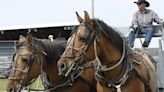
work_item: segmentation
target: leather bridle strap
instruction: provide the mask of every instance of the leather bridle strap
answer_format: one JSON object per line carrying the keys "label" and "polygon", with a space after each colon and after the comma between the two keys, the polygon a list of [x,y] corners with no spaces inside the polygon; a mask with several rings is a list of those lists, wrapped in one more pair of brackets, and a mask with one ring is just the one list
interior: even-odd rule
{"label": "leather bridle strap", "polygon": [[98,41],[94,40],[94,47],[95,55],[95,59],[97,63],[97,70],[100,71],[108,71],[113,69],[120,65],[123,61],[125,56],[125,50],[126,48],[124,40],[123,41],[123,52],[121,58],[118,63],[113,66],[108,68],[101,64],[101,62],[97,54],[97,49],[96,45],[97,43],[96,42]]}

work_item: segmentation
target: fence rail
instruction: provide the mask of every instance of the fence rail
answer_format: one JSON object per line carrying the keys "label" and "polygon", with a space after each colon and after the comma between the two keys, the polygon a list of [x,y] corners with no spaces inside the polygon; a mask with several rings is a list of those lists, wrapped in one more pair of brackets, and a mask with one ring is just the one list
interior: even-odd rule
{"label": "fence rail", "polygon": [[10,69],[11,69],[13,65],[12,60],[12,56],[14,52],[15,54],[16,50],[16,41],[0,41],[0,76],[1,78],[6,77],[8,77],[8,75],[10,71]]}

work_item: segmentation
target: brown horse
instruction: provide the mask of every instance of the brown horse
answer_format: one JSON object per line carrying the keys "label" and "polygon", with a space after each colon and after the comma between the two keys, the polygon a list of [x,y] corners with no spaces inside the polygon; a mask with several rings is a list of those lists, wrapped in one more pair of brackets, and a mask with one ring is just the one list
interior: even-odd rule
{"label": "brown horse", "polygon": [[61,42],[55,40],[54,42],[47,40],[42,40],[32,37],[29,33],[26,37],[22,36],[20,36],[16,54],[13,56],[13,60],[15,64],[15,66],[9,77],[8,88],[8,92],[19,92],[23,87],[28,85],[32,83],[34,79],[38,77],[41,74],[43,76],[42,81],[46,91],[54,92],[78,92],[76,91],[83,92],[94,92],[93,85],[92,87],[91,82],[88,82],[89,78],[88,80],[88,71],[78,76],[72,76],[72,78],[68,77],[60,76],[58,75],[57,62],[61,55],[65,49],[65,43]]}
{"label": "brown horse", "polygon": [[[72,38],[66,48],[62,56],[58,62],[58,65],[59,73],[68,76],[68,75],[73,73],[76,68],[77,70],[79,66],[85,68],[84,64],[88,64],[89,66],[88,62],[91,62],[95,65],[91,68],[94,68],[95,73],[95,77],[97,81],[97,92],[155,92],[157,91],[157,87],[155,69],[155,64],[153,59],[151,55],[144,51],[137,49],[131,49],[128,45],[126,39],[125,39],[117,32],[111,27],[110,27],[102,21],[97,19],[91,19],[86,11],[85,12],[85,19],[82,19],[76,12],[78,20],[80,24],[76,29],[76,31],[72,34]],[[87,62],[82,62],[85,60]]]}

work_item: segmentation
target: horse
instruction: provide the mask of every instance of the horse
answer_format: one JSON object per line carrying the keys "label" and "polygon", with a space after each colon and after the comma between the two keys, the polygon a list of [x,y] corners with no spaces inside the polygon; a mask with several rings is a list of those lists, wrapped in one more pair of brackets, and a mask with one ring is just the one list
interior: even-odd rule
{"label": "horse", "polygon": [[[13,59],[15,66],[10,74],[9,78],[7,91],[10,92],[19,92],[24,87],[31,84],[41,73],[42,78],[42,82],[45,88],[43,91],[52,92],[78,92],[76,91],[83,92],[95,92],[90,82],[88,82],[87,76],[84,72],[84,78],[82,75],[81,77],[79,76],[75,78],[72,79],[68,77],[60,76],[58,75],[57,62],[65,49],[66,43],[60,42],[58,40],[54,40],[53,42],[49,40],[43,40],[32,37],[32,35],[28,33],[26,37],[22,36],[20,36],[18,45],[17,46],[17,52],[13,55]],[[33,89],[33,90],[40,91],[42,90]],[[77,80],[75,83],[74,80]]]}
{"label": "horse", "polygon": [[80,24],[78,26],[74,32],[71,36],[72,39],[70,41],[61,57],[58,62],[58,69],[60,74],[67,76],[75,71],[79,67],[87,68],[87,65],[91,64],[92,62],[93,66],[89,68],[94,68],[94,76],[97,82],[96,85],[97,92],[157,92],[157,86],[156,71],[156,67],[155,62],[152,56],[147,52],[140,49],[134,49],[130,48],[127,41],[125,37],[121,35],[115,30],[102,21],[98,19],[91,19],[89,15],[85,10],[84,12],[84,20],[76,11],[77,18]]}

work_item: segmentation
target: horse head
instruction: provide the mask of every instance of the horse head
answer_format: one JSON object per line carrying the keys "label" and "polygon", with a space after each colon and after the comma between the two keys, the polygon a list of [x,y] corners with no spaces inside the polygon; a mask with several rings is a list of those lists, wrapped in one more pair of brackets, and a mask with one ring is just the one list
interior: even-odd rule
{"label": "horse head", "polygon": [[40,53],[38,52],[39,48],[38,50],[39,47],[34,44],[32,36],[29,34],[25,37],[21,35],[20,36],[19,41],[17,45],[17,51],[13,56],[13,60],[14,66],[9,76],[7,91],[10,92],[20,91],[22,87],[26,86],[32,83],[32,81],[36,78],[37,78],[40,73],[40,61],[37,60],[38,56],[39,57],[37,53]]}
{"label": "horse head", "polygon": [[[114,30],[110,27],[109,27],[103,22],[97,19],[91,19],[88,13],[85,10],[84,14],[85,13],[84,19],[81,17],[80,17],[78,13],[76,13],[78,21],[79,21],[80,25],[76,28],[75,29],[72,35],[66,48],[66,49],[61,57],[61,58],[58,63],[59,70],[60,74],[63,74],[67,76],[70,72],[71,75],[71,70],[77,70],[78,66],[82,66],[84,63],[96,60],[98,58],[104,61],[107,60],[109,61],[109,58],[112,62],[112,60],[116,60],[120,59],[121,54],[122,50],[122,45],[123,41],[122,39],[117,32],[110,30]],[[115,39],[119,42],[114,42],[115,40]],[[107,63],[105,62],[100,62],[103,63]],[[110,55],[107,53],[111,53]],[[99,61],[98,63],[100,63]],[[105,30],[107,31],[104,31]],[[119,48],[121,49],[118,49]]]}

